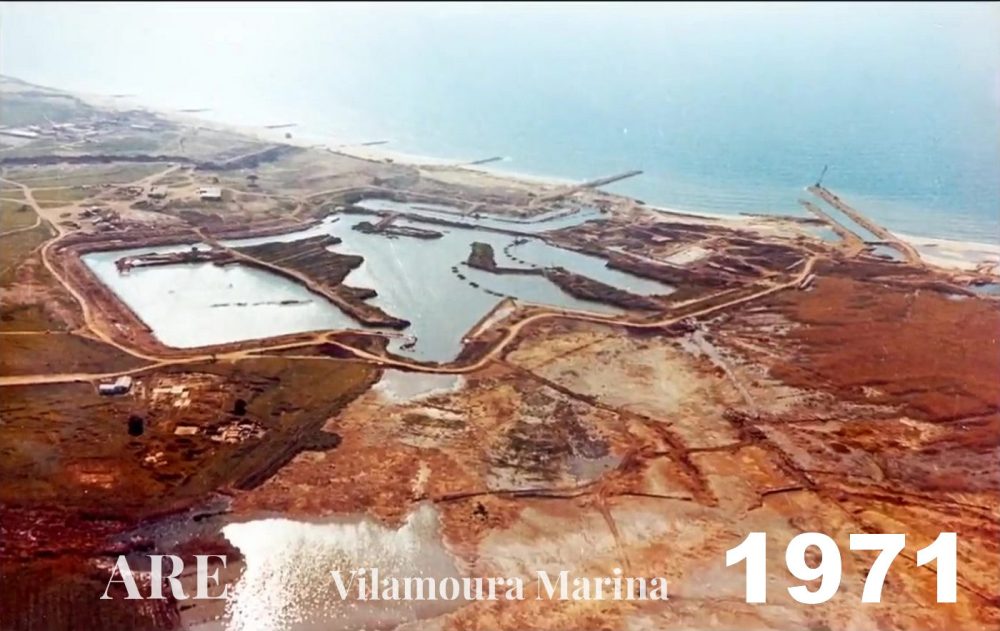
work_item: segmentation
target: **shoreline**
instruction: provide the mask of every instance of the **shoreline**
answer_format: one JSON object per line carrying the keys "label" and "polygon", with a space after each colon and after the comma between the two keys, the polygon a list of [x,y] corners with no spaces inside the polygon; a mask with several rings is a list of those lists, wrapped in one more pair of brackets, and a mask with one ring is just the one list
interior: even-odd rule
{"label": "shoreline", "polygon": [[955,240],[935,237],[927,237],[891,231],[889,232],[910,243],[918,252],[922,260],[938,267],[972,273],[981,272],[984,267],[985,273],[994,276],[1000,276],[1000,244],[991,244],[979,242]]}
{"label": "shoreline", "polygon": [[[286,130],[228,123],[202,117],[197,113],[189,113],[158,108],[142,103],[140,95],[118,98],[107,95],[70,91],[39,85],[3,74],[7,78],[29,86],[72,96],[92,106],[116,110],[137,109],[151,113],[178,124],[240,135],[262,142],[288,145],[308,150],[321,150],[369,161],[383,161],[389,159],[398,164],[419,168],[432,167],[466,171],[513,182],[547,186],[575,186],[587,181],[548,175],[495,169],[487,165],[471,165],[459,160],[389,149],[382,145],[367,146],[360,143],[345,143],[333,136],[311,133],[305,128],[297,126],[291,138],[285,138]],[[958,271],[971,271],[993,262],[993,275],[1000,275],[1000,243],[978,242],[938,236],[916,235],[886,227],[891,233],[917,247],[926,262],[939,267]],[[730,222],[747,225],[756,217],[734,213],[689,210],[652,203],[643,203],[637,206],[655,212],[699,219],[709,222]],[[939,256],[933,248],[938,248],[952,256]],[[623,198],[637,200],[627,195],[611,193]],[[783,215],[775,214],[776,219]]]}

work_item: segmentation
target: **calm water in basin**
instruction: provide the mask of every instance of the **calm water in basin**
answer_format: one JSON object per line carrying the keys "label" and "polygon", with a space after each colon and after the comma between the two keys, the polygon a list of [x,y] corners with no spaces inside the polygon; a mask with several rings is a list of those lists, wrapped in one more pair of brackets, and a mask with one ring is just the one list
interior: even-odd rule
{"label": "calm water in basin", "polygon": [[529,220],[524,220],[482,213],[477,213],[476,217],[465,215],[460,209],[438,204],[416,203],[403,203],[385,199],[373,198],[360,201],[356,206],[375,211],[392,211],[452,221],[459,221],[474,226],[533,233],[556,230],[580,224],[586,221],[599,219],[603,216],[597,209],[589,207],[581,208],[575,212],[556,210],[548,211]]}
{"label": "calm water in basin", "polygon": [[[388,313],[411,321],[411,326],[390,338],[390,350],[422,360],[446,361],[455,357],[462,348],[464,335],[504,298],[590,312],[615,313],[619,310],[600,303],[575,299],[541,276],[494,275],[464,266],[473,241],[492,244],[498,264],[505,267],[560,266],[614,286],[647,295],[667,295],[674,288],[606,268],[603,260],[552,246],[537,238],[516,245],[514,236],[481,230],[423,224],[402,219],[396,225],[418,225],[445,233],[440,239],[391,238],[354,231],[352,226],[371,217],[339,214],[308,230],[283,235],[225,242],[234,247],[277,241],[291,241],[329,233],[343,239],[331,251],[364,256],[365,262],[345,279],[348,285],[375,289],[379,295],[369,301]],[[324,299],[280,276],[238,264],[220,267],[213,264],[177,265],[137,269],[119,276],[113,261],[127,254],[184,249],[187,245],[89,254],[83,260],[168,346],[191,347],[311,330],[361,328],[359,324]],[[596,218],[596,210],[531,223],[531,232],[555,229]],[[511,226],[511,222],[487,217],[464,219],[472,225]],[[415,211],[440,213],[449,209],[441,208]],[[395,209],[411,212],[412,208],[401,205]],[[520,231],[525,224],[514,224]]]}
{"label": "calm water in basin", "polygon": [[[137,268],[124,275],[119,274],[114,263],[121,256],[183,250],[190,246],[148,248],[87,254],[83,258],[84,262],[128,306],[149,326],[160,341],[169,346],[187,348],[240,340],[262,338],[280,334],[332,328],[359,328],[357,323],[324,298],[273,273],[242,265],[228,265],[224,267],[209,263]],[[281,301],[296,301],[286,305]]]}

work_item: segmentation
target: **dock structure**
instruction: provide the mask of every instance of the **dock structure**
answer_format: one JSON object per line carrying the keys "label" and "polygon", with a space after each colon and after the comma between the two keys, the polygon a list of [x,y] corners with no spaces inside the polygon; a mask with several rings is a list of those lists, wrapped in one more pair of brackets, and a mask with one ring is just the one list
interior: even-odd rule
{"label": "dock structure", "polygon": [[643,174],[643,170],[631,170],[626,172],[610,176],[590,180],[581,184],[579,188],[595,188],[609,184],[639,175]]}
{"label": "dock structure", "polygon": [[813,185],[808,188],[809,191],[846,215],[853,221],[884,241],[889,245],[901,253],[909,264],[923,267],[924,263],[916,249],[908,243],[900,239],[885,228],[875,223],[858,211],[847,204],[831,191],[821,186]]}
{"label": "dock structure", "polygon": [[125,274],[134,268],[199,263],[213,263],[223,265],[233,261],[232,254],[223,249],[200,250],[195,247],[190,250],[177,252],[163,253],[154,252],[138,255],[120,257],[114,263],[119,274]]}
{"label": "dock structure", "polygon": [[569,187],[563,190],[547,195],[536,198],[535,203],[542,203],[554,201],[564,198],[582,190],[596,188],[639,175],[644,172],[641,170],[633,170],[610,176],[589,180]]}
{"label": "dock structure", "polygon": [[806,200],[799,200],[799,203],[809,211],[827,223],[830,227],[841,239],[843,243],[843,247],[847,255],[852,258],[858,255],[865,250],[866,246],[864,239],[859,235],[848,228],[816,205]]}
{"label": "dock structure", "polygon": [[493,156],[491,157],[485,158],[471,161],[459,164],[456,166],[476,166],[483,165],[504,160],[503,156]]}
{"label": "dock structure", "polygon": [[385,214],[381,220],[375,225],[375,230],[380,232],[385,230],[391,226],[401,215],[398,213],[394,213],[390,212]]}

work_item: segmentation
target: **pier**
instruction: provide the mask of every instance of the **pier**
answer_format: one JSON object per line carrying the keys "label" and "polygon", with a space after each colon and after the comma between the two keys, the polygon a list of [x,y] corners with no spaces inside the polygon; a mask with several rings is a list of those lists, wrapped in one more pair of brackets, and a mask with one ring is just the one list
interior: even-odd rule
{"label": "pier", "polygon": [[400,214],[398,213],[387,213],[379,222],[375,224],[376,231],[383,231],[389,227],[395,220],[399,218]]}
{"label": "pier", "polygon": [[806,200],[798,200],[802,206],[828,224],[833,231],[841,238],[845,252],[848,256],[853,258],[865,250],[866,246],[864,239],[831,216],[816,205]]}
{"label": "pier", "polygon": [[456,166],[477,166],[491,163],[504,160],[503,156],[494,156],[463,163]]}
{"label": "pier", "polygon": [[537,198],[534,202],[541,203],[555,201],[571,195],[582,190],[597,188],[603,186],[629,178],[642,174],[643,170],[631,170],[620,174],[589,180],[569,187],[561,191]]}
{"label": "pier", "polygon": [[143,267],[204,263],[226,264],[234,261],[234,257],[230,252],[218,249],[204,250],[193,248],[189,250],[169,253],[151,253],[133,256],[127,256],[117,259],[115,263],[117,270],[120,274],[129,272],[132,268]]}
{"label": "pier", "polygon": [[809,191],[843,213],[856,223],[884,241],[890,246],[902,253],[907,263],[923,267],[924,264],[918,252],[913,246],[897,237],[885,228],[875,223],[858,211],[847,204],[831,191],[820,185],[813,185],[808,188]]}
{"label": "pier", "polygon": [[353,229],[357,231],[369,234],[380,234],[391,238],[403,236],[424,239],[434,239],[442,237],[443,233],[414,226],[394,226],[396,220],[403,216],[400,213],[390,212],[382,216],[383,217],[376,223],[364,221],[354,224]]}

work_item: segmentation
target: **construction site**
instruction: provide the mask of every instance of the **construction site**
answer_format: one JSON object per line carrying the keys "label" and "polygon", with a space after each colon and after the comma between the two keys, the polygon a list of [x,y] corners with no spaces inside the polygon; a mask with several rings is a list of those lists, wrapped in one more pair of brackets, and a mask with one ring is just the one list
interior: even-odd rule
{"label": "construction site", "polygon": [[[600,188],[637,170],[573,185],[511,178],[464,166],[412,165],[192,128],[163,116],[115,114],[114,125],[88,107],[78,125],[2,150],[0,263],[0,605],[6,630],[44,628],[252,629],[251,616],[294,616],[315,628],[353,628],[372,620],[403,629],[705,628],[706,611],[717,629],[992,629],[1000,625],[1000,302],[1000,256],[913,245],[866,216],[863,207],[819,184],[802,191],[804,216],[705,217],[652,207]],[[329,575],[318,565],[350,550],[405,566],[425,564],[463,576],[527,576],[544,567],[604,576],[615,566],[634,576],[666,576],[671,582],[670,603],[536,601],[454,603],[441,610],[345,612],[327,601]],[[844,543],[851,532],[907,532],[907,543],[877,604],[858,605],[871,554],[845,549],[841,591],[824,605],[802,606],[783,589],[796,583],[776,558],[767,568],[774,599],[764,605],[743,602],[743,570],[725,567],[726,552],[752,531],[764,531],[782,547],[799,532],[823,532]],[[118,554],[227,554],[228,604],[99,599]],[[934,601],[935,568],[914,564],[914,553],[944,531],[958,532],[958,602],[943,607]],[[251,574],[261,557],[291,585],[276,601]],[[288,551],[305,525],[325,532],[311,565]],[[164,139],[139,153],[112,150],[132,134]],[[240,549],[237,531],[254,527],[273,549]],[[86,135],[53,148],[50,141],[68,129]]]}

